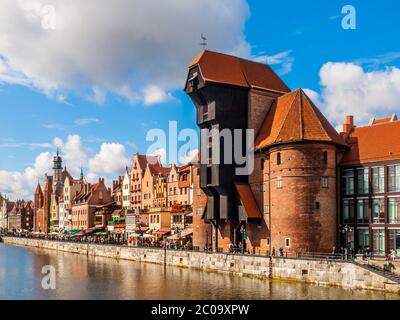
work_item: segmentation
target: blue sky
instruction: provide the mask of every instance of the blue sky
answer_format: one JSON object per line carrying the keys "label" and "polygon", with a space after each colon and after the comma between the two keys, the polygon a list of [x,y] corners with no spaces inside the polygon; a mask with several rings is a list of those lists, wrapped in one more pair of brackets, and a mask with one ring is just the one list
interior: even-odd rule
{"label": "blue sky", "polygon": [[[400,32],[399,17],[400,5],[399,1],[350,1],[356,10],[356,30],[342,29],[342,7],[349,3],[341,1],[288,1],[207,1],[179,6],[176,1],[167,1],[160,10],[168,17],[160,19],[147,1],[135,1],[135,7],[125,8],[127,1],[116,1],[111,14],[104,1],[104,10],[89,8],[75,0],[69,5],[61,5],[58,0],[46,1],[55,7],[57,27],[48,30],[42,25],[47,12],[35,6],[19,7],[16,1],[0,0],[0,37],[6,35],[0,42],[0,192],[24,196],[48,167],[49,160],[57,145],[61,146],[69,167],[75,174],[81,165],[94,180],[99,174],[111,178],[119,174],[134,151],[145,152],[151,143],[144,141],[148,130],[154,128],[168,129],[168,121],[177,120],[179,129],[188,128],[196,129],[194,107],[182,90],[188,65],[193,57],[201,51],[199,35],[204,32],[208,38],[208,49],[238,54],[244,57],[269,62],[291,89],[303,87],[332,123],[337,126],[346,113],[354,113],[359,124],[366,123],[371,115],[384,116],[400,109],[400,43],[396,38]],[[209,20],[191,18],[196,11],[208,16]],[[135,15],[140,20],[144,16],[142,23],[134,24]],[[90,19],[82,14],[91,9]],[[127,18],[124,12],[130,12],[133,18]],[[115,165],[109,157],[115,155]]]}

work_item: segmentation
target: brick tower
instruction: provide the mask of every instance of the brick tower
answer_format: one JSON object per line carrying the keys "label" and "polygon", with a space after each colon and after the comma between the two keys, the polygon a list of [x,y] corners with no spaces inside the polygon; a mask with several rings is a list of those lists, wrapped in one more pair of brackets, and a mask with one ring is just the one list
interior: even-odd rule
{"label": "brick tower", "polygon": [[[347,145],[303,91],[299,89],[278,98],[267,115],[255,142],[256,154],[256,165],[260,171],[254,171],[251,178],[252,189],[256,191],[256,198],[262,199],[265,217],[265,225],[259,226],[256,232],[254,226],[249,226],[249,246],[253,238],[257,245],[271,251],[274,247],[277,252],[281,246],[290,256],[307,252],[319,252],[330,253],[336,244],[337,206],[336,200],[337,182],[336,174],[339,156],[344,150]],[[252,237],[251,233],[262,233],[267,236],[265,240],[257,241],[260,237]],[[259,183],[262,187],[258,188]]]}

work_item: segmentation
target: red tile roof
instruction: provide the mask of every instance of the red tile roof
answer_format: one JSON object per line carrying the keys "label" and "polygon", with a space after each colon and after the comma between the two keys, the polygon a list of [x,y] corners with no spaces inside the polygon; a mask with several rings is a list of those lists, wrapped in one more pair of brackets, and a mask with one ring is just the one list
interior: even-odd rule
{"label": "red tile roof", "polygon": [[268,65],[247,60],[237,57],[212,51],[204,50],[193,60],[189,67],[190,68],[199,65],[203,77],[206,82],[210,82],[226,84],[243,87],[274,91],[285,93],[291,91],[286,85],[272,69]]}
{"label": "red tile roof", "polygon": [[254,196],[250,186],[247,184],[242,184],[236,183],[238,184],[235,184],[237,190],[239,194],[240,199],[248,216],[248,218],[258,218],[256,219],[262,218],[262,215],[260,210],[257,204]]}
{"label": "red tile roof", "polygon": [[260,149],[272,145],[282,143],[308,141],[320,141],[332,143],[337,145],[346,146],[345,142],[319,110],[302,90],[299,89],[277,98],[267,115],[255,140],[255,148]]}
{"label": "red tile roof", "polygon": [[345,153],[340,165],[348,165],[395,160],[400,160],[400,120],[393,120],[390,122],[380,120],[371,125],[359,127],[354,127],[348,136],[347,141],[350,146],[350,150]]}
{"label": "red tile roof", "polygon": [[157,156],[144,155],[138,154],[138,158],[139,164],[142,170],[145,170],[147,163],[154,164],[159,162],[159,157]]}

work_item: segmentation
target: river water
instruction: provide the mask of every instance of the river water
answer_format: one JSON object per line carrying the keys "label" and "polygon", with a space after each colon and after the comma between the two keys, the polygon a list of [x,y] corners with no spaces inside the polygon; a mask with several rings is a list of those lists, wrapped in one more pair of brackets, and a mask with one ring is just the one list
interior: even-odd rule
{"label": "river water", "polygon": [[[144,299],[148,300],[157,299],[202,299],[249,299],[253,300],[286,299],[294,300],[301,299],[400,299],[399,295],[367,291],[351,290],[329,287],[324,287],[292,282],[262,280],[216,273],[152,264],[95,257],[56,251],[0,244],[0,299]],[[55,266],[56,274],[56,290],[46,290],[42,288],[42,279],[45,275],[40,272],[45,265]]]}

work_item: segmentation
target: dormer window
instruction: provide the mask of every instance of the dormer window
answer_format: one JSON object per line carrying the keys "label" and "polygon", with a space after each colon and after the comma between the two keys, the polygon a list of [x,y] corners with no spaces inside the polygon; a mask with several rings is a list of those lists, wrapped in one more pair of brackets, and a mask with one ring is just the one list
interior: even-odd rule
{"label": "dormer window", "polygon": [[192,76],[188,79],[190,89],[193,90],[197,87],[199,83],[198,74],[197,72],[194,72]]}

